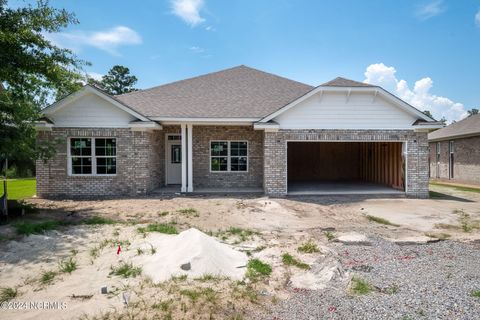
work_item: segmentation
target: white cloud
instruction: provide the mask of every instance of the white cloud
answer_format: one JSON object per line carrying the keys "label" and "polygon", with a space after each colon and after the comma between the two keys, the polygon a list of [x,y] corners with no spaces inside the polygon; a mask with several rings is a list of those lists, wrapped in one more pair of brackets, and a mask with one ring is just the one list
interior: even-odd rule
{"label": "white cloud", "polygon": [[204,0],[170,0],[171,5],[173,14],[177,16],[183,20],[188,24],[192,26],[195,26],[205,21],[205,19],[200,16],[200,11],[204,5]]}
{"label": "white cloud", "polygon": [[206,29],[204,30],[208,31],[212,31],[213,32],[217,30],[212,26],[208,26],[204,28]]}
{"label": "white cloud", "polygon": [[83,47],[88,46],[95,47],[115,55],[119,55],[118,49],[120,46],[142,44],[142,37],[135,31],[125,26],[117,26],[110,29],[103,31],[88,32],[84,31],[79,31],[60,33],[46,34],[47,38],[56,44],[63,47],[69,48],[75,51],[80,51]]}
{"label": "white cloud", "polygon": [[190,50],[196,53],[201,53],[205,52],[205,49],[202,48],[197,46],[193,46],[189,47],[189,49]]}
{"label": "white cloud", "polygon": [[93,72],[87,72],[86,75],[87,77],[92,78],[95,80],[100,81],[103,79],[101,78],[105,75],[99,73]]}
{"label": "white cloud", "polygon": [[475,18],[475,22],[476,26],[480,27],[480,10],[476,13]]}
{"label": "white cloud", "polygon": [[396,76],[396,69],[391,66],[386,66],[384,63],[370,64],[366,69],[364,82],[381,86],[387,90],[395,94],[410,104],[422,111],[429,110],[432,114],[434,118],[438,120],[445,117],[449,123],[454,120],[459,120],[468,115],[463,103],[455,102],[448,98],[436,95],[430,92],[433,86],[433,80],[428,76],[417,81],[411,90],[406,80],[399,80]]}
{"label": "white cloud", "polygon": [[446,11],[446,8],[444,4],[443,5],[443,0],[436,0],[434,1],[433,1],[417,7],[415,14],[416,17],[421,20],[427,20],[440,14]]}

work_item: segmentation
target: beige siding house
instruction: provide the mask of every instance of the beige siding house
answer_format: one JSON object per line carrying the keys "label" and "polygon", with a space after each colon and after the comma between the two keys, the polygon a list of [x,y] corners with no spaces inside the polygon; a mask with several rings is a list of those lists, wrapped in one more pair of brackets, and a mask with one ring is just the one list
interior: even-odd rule
{"label": "beige siding house", "polygon": [[403,194],[414,197],[428,197],[428,132],[442,126],[413,107],[380,87],[340,78],[315,87],[244,66],[240,66],[193,78],[113,97],[95,87],[87,86],[43,110],[43,119],[37,123],[38,140],[55,142],[57,154],[47,162],[37,161],[37,194],[42,197],[69,197],[128,196],[162,192],[261,192],[271,196],[282,196],[290,194]]}

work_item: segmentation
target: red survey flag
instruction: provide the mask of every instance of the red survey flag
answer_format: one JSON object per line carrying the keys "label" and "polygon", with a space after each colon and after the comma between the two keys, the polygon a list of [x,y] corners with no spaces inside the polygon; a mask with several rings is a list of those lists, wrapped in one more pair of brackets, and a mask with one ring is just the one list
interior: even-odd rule
{"label": "red survey flag", "polygon": [[121,247],[119,244],[117,251],[117,255],[119,255],[121,251]]}

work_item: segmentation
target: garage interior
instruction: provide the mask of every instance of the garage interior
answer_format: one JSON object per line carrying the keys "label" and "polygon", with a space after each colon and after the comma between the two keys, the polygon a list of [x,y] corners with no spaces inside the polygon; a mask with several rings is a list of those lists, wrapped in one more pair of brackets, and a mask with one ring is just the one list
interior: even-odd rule
{"label": "garage interior", "polygon": [[402,194],[404,190],[404,171],[403,169],[402,142],[288,142],[287,174],[288,178],[288,194]]}

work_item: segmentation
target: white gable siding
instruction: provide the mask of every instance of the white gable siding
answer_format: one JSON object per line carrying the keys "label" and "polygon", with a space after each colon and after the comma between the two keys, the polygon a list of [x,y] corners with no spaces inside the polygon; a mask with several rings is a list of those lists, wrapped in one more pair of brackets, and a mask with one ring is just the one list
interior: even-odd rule
{"label": "white gable siding", "polygon": [[273,120],[279,124],[281,129],[401,129],[410,128],[417,118],[413,116],[379,96],[375,97],[372,93],[352,93],[347,102],[347,94],[343,92],[324,92],[323,95],[319,93],[309,98],[274,118]]}
{"label": "white gable siding", "polygon": [[55,126],[62,127],[127,127],[130,122],[136,120],[135,117],[113,105],[109,102],[94,94],[90,93],[74,101],[70,104],[60,109],[53,114],[49,116],[53,121]]}

